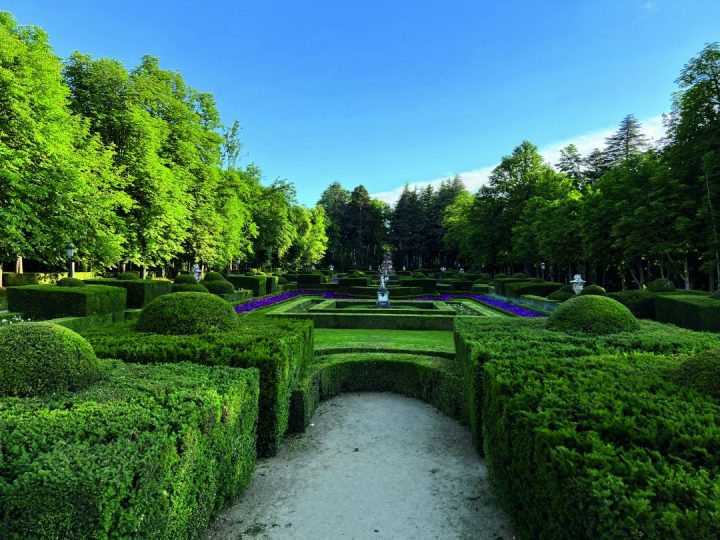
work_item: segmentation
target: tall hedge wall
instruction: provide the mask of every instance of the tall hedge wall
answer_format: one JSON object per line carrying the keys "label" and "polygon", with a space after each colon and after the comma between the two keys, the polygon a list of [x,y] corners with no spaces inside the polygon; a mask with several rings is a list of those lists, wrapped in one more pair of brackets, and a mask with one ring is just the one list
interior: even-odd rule
{"label": "tall hedge wall", "polygon": [[659,322],[670,323],[681,327],[695,330],[720,332],[720,300],[711,297],[691,295],[663,294],[657,296],[655,300],[656,318]]}
{"label": "tall hedge wall", "polygon": [[250,276],[230,274],[226,276],[226,280],[233,284],[237,290],[239,288],[251,290],[254,296],[256,297],[265,295],[267,290],[266,279],[266,275],[260,275]]}
{"label": "tall hedge wall", "polygon": [[30,285],[7,288],[8,311],[22,313],[27,319],[40,320],[76,316],[81,317],[118,313],[125,311],[127,293],[125,289],[119,287],[98,285],[77,287],[62,287],[51,285]]}
{"label": "tall hedge wall", "polygon": [[518,282],[516,283],[506,283],[504,286],[505,295],[511,297],[520,297],[524,295],[532,295],[544,297],[558,290],[563,286],[561,283],[551,282]]}
{"label": "tall hedge wall", "polygon": [[104,360],[105,380],[81,392],[57,394],[50,399],[0,398],[0,493],[0,538],[34,539],[158,538],[193,539],[201,537],[211,518],[249,484],[255,463],[255,430],[258,408],[258,372],[188,364],[143,366]]}
{"label": "tall hedge wall", "polygon": [[138,309],[143,307],[157,296],[172,293],[172,282],[165,280],[145,280],[141,279],[133,280],[111,279],[91,279],[89,280],[84,280],[87,285],[104,285],[121,287],[127,290],[127,308]]}

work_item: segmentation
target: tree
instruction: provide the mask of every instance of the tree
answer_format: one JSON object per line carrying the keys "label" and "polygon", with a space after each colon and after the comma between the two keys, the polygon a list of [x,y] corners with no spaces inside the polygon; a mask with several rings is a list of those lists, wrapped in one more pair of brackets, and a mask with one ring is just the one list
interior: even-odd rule
{"label": "tree", "polygon": [[604,151],[604,155],[608,166],[611,167],[643,152],[648,148],[648,138],[642,133],[640,122],[631,114],[623,118],[616,132],[606,139],[606,147]]}
{"label": "tree", "polygon": [[571,179],[577,188],[581,188],[584,182],[583,165],[583,160],[581,155],[577,148],[573,143],[560,150],[560,157],[556,166],[559,171]]}

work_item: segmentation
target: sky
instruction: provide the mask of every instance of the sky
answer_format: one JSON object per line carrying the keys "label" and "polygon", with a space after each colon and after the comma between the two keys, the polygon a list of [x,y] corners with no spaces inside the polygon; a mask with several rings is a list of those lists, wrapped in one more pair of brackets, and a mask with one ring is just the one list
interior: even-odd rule
{"label": "sky", "polygon": [[392,203],[405,185],[425,185],[459,173],[473,191],[483,183],[492,167],[526,138],[538,146],[549,161],[554,162],[562,145],[575,141],[584,153],[601,144],[626,114],[635,114],[654,138],[662,134],[660,115],[669,110],[676,79],[684,64],[710,42],[720,40],[720,0],[553,0],[537,1],[437,0],[233,0],[127,0],[111,2],[96,0],[0,0],[0,10],[11,11],[20,24],[40,25],[48,32],[57,56],[66,57],[75,49],[94,56],[120,59],[131,70],[145,54],[158,57],[162,68],[179,71],[190,86],[214,95],[225,125],[240,121],[244,146],[241,164],[255,163],[262,169],[266,183],[280,176],[296,184],[300,203],[314,206],[324,189],[335,180],[350,190],[361,183],[375,196]]}

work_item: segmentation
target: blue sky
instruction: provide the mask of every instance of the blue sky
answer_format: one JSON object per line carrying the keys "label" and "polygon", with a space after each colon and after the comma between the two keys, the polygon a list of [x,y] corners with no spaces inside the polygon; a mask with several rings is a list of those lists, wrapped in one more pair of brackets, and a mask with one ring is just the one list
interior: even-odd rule
{"label": "blue sky", "polygon": [[720,40],[720,3],[716,0],[476,1],[306,0],[199,1],[0,0],[0,9],[11,11],[21,24],[36,24],[48,30],[57,54],[64,57],[74,50],[120,59],[131,69],[145,53],[159,57],[163,68],[179,70],[191,86],[214,94],[225,123],[238,119],[243,126],[244,162],[257,162],[268,181],[281,176],[295,183],[301,203],[313,205],[325,187],[336,179],[350,189],[359,183],[390,201],[405,182],[421,184],[460,172],[473,189],[486,177],[488,170],[525,138],[535,142],[551,160],[561,143],[577,140],[589,150],[629,112],[646,121],[651,135],[659,131],[658,115],[668,110],[679,69],[708,42]]}

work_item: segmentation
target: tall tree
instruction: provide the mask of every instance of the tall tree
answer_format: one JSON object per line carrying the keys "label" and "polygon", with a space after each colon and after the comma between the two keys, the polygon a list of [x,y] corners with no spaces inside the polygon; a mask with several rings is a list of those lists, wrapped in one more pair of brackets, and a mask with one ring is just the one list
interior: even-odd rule
{"label": "tall tree", "polygon": [[642,132],[642,127],[640,122],[631,114],[623,118],[616,132],[606,139],[606,145],[604,153],[608,166],[613,166],[641,153],[648,148],[648,139]]}

